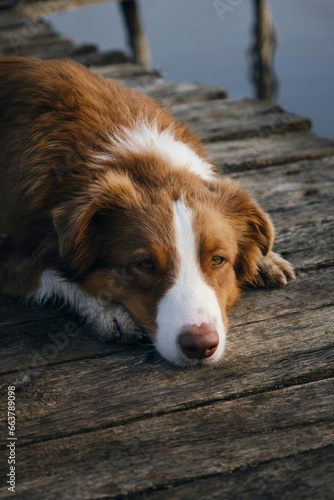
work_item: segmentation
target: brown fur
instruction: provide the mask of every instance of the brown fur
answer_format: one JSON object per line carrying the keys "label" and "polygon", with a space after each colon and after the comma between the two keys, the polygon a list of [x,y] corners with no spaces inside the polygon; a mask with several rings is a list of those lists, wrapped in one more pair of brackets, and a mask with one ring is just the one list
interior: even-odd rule
{"label": "brown fur", "polygon": [[[174,280],[178,259],[173,239],[172,202],[182,196],[194,211],[198,250],[202,271],[206,280],[216,291],[224,319],[228,308],[237,300],[240,284],[255,279],[262,256],[269,255],[273,241],[273,229],[269,218],[244,190],[229,180],[204,181],[193,173],[173,169],[154,154],[125,156],[118,162],[106,161],[97,167],[92,160],[92,154],[104,151],[108,140],[107,133],[112,134],[121,126],[130,127],[145,115],[150,122],[157,118],[160,131],[172,126],[176,139],[187,143],[201,158],[206,158],[202,146],[185,126],[178,123],[153,100],[116,82],[94,75],[77,63],[10,58],[0,60],[0,233],[7,235],[0,243],[0,288],[3,293],[24,296],[37,290],[41,273],[51,267],[90,293],[124,305],[132,312],[154,337],[156,304]],[[147,257],[154,260],[155,272],[140,270],[137,263]],[[224,266],[212,267],[211,256],[217,253],[224,256]],[[124,268],[128,277],[120,287],[115,285]]]}

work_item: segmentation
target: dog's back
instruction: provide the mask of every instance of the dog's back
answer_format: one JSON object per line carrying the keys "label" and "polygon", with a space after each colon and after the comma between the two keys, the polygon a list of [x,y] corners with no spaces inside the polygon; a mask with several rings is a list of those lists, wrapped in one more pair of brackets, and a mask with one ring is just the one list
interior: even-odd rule
{"label": "dog's back", "polygon": [[[18,211],[23,198],[25,201],[25,210],[33,210],[40,215],[62,201],[67,192],[74,193],[77,183],[91,182],[96,173],[87,162],[87,154],[99,153],[108,134],[121,127],[131,127],[143,117],[149,123],[155,122],[158,114],[161,128],[167,128],[172,125],[175,137],[190,145],[201,157],[206,157],[200,144],[186,127],[175,123],[171,116],[153,100],[112,80],[107,80],[92,73],[82,66],[70,61],[44,61],[22,58],[2,58],[0,62],[0,169],[1,217],[0,222],[3,232],[7,231],[8,224],[12,226],[23,220]],[[61,184],[66,175],[67,191]]]}

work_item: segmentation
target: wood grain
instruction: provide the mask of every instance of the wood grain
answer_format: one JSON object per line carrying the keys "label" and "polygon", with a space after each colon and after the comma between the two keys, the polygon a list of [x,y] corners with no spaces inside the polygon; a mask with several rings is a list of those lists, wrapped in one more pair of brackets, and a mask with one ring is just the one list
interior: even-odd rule
{"label": "wood grain", "polygon": [[[239,468],[283,458],[332,445],[334,440],[333,403],[333,379],[278,390],[234,400],[215,403],[211,405],[137,421],[127,425],[108,428],[85,434],[33,444],[19,448],[21,462],[20,483],[17,488],[17,498],[24,498],[28,494],[32,498],[48,498],[89,498],[107,495],[113,497],[150,488],[165,487],[182,480],[193,480],[205,476],[231,472]],[[37,469],[43,477],[43,492],[34,478]],[[3,499],[3,489],[0,494]]]}
{"label": "wood grain", "polygon": [[161,102],[166,106],[171,106],[178,103],[192,103],[200,101],[208,102],[212,100],[225,99],[227,96],[226,91],[218,87],[207,84],[204,84],[196,82],[186,82],[176,83],[160,78],[149,75],[144,77],[129,78],[123,79],[123,83],[135,89],[150,95]]}
{"label": "wood grain", "polygon": [[280,135],[274,134],[267,137],[244,138],[243,140],[224,141],[206,144],[206,149],[214,164],[218,166],[222,173],[228,173],[243,172],[251,170],[256,170],[273,165],[280,165],[294,162],[306,159],[320,158],[324,156],[332,156],[334,153],[334,141],[317,136],[309,132],[293,132]]}
{"label": "wood grain", "polygon": [[[215,500],[252,500],[256,499],[267,500],[279,499],[286,500],[293,498],[295,500],[304,500],[308,498],[319,498],[319,493],[322,500],[333,500],[333,483],[331,479],[334,475],[334,447],[330,445],[289,457],[270,460],[258,465],[250,465],[226,474],[220,474],[195,480],[185,481],[180,485],[169,484],[163,488],[151,491],[145,491],[145,500],[163,500],[172,498],[176,500],[193,500],[195,491],[197,497]],[[138,500],[144,497],[142,493],[131,495],[131,500]]]}
{"label": "wood grain", "polygon": [[[228,338],[227,351],[222,363],[213,367],[189,370],[178,369],[168,365],[148,348],[134,348],[107,356],[61,363],[50,367],[42,367],[0,377],[1,386],[15,385],[20,391],[18,399],[20,405],[19,422],[21,431],[20,444],[84,432],[97,428],[118,424],[158,413],[166,413],[222,399],[232,399],[254,392],[265,392],[279,386],[285,386],[334,374],[334,332],[332,326],[334,306],[289,315],[285,314],[280,320],[276,318],[254,322],[250,313],[248,323],[241,323],[237,310],[234,314]],[[104,396],[96,399],[97,393]],[[0,421],[5,421],[2,415]]]}
{"label": "wood grain", "polygon": [[208,118],[204,118],[195,123],[190,123],[190,127],[203,142],[214,142],[226,140],[232,140],[253,137],[266,137],[273,134],[282,134],[293,131],[308,131],[311,127],[311,122],[307,118],[303,118],[292,113],[286,112],[277,114],[278,113],[268,113],[251,115],[243,118],[235,117],[224,119],[212,117]]}

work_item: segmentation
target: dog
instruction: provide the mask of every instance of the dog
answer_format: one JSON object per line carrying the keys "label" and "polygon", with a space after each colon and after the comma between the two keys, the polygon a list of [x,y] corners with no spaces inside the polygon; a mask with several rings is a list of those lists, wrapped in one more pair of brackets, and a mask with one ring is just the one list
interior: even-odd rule
{"label": "dog", "polygon": [[105,79],[73,61],[42,60],[14,57],[0,60],[0,251],[0,290],[2,294],[27,298],[40,303],[56,298],[71,306],[101,338],[128,342],[139,341],[147,334],[162,357],[175,365],[184,366],[215,363],[222,357],[225,347],[227,323],[226,310],[235,303],[244,283],[257,283],[261,275],[269,286],[283,285],[294,276],[292,265],[272,251],[274,232],[271,220],[252,197],[234,181],[219,176],[195,135],[184,125],[178,122],[156,101],[111,79]]}

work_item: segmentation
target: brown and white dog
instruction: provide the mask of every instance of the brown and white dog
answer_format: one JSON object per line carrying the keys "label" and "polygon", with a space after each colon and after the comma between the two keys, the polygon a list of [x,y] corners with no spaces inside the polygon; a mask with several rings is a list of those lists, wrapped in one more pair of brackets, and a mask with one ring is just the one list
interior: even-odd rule
{"label": "brown and white dog", "polygon": [[283,284],[294,277],[291,265],[271,251],[274,233],[270,219],[250,196],[236,182],[218,177],[199,142],[186,126],[178,123],[152,99],[120,84],[93,74],[81,65],[68,61],[42,61],[23,58],[2,58],[0,62],[0,232],[0,291],[8,295],[31,297],[41,303],[53,297],[61,299],[75,309],[93,328],[98,335],[107,339],[138,340],[146,331],[162,356],[173,363],[182,366],[219,361],[224,351],[227,322],[226,311],[237,299],[240,286],[246,282],[255,282],[261,272],[270,285]]}

